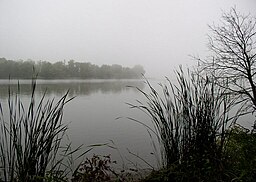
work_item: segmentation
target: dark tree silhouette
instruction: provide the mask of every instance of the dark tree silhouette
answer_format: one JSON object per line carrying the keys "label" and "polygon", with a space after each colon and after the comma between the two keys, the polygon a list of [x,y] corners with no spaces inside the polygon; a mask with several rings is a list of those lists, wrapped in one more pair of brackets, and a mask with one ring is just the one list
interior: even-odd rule
{"label": "dark tree silhouette", "polygon": [[211,72],[217,84],[226,90],[228,94],[233,94],[235,98],[239,98],[239,102],[246,106],[246,111],[256,111],[256,79],[255,81],[256,73],[256,19],[249,14],[248,15],[244,15],[238,12],[235,8],[231,8],[231,10],[227,13],[223,13],[220,25],[215,25],[209,26],[212,33],[209,37],[209,47],[213,54],[211,58],[207,60],[200,60],[199,58],[203,71]]}

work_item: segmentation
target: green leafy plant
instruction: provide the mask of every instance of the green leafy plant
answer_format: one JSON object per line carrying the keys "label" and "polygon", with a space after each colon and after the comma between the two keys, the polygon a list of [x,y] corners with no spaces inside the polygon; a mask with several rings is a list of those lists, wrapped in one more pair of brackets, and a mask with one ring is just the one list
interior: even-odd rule
{"label": "green leafy plant", "polygon": [[228,131],[229,133],[229,138],[227,142],[226,151],[226,163],[225,167],[228,172],[229,170],[229,175],[233,177],[233,181],[254,181],[256,177],[256,155],[255,157],[256,149],[256,134],[251,132],[247,129],[240,125],[237,124],[232,126],[232,128]]}

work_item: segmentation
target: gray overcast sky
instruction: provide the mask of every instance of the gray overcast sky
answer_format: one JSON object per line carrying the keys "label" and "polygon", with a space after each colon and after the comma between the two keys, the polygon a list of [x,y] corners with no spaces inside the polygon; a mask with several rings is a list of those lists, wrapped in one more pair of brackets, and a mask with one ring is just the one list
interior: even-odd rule
{"label": "gray overcast sky", "polygon": [[223,10],[228,10],[232,7],[236,6],[237,10],[243,13],[250,13],[256,17],[256,0],[0,0],[0,57],[16,60],[21,59],[44,60],[53,62],[73,59],[80,62],[85,61],[100,65],[105,64],[120,64],[124,66],[132,66],[136,64],[143,65],[149,75],[161,77],[168,76],[179,64],[192,65],[196,63],[187,55],[207,55],[206,48],[207,39],[206,34],[209,33],[207,25],[219,20]]}

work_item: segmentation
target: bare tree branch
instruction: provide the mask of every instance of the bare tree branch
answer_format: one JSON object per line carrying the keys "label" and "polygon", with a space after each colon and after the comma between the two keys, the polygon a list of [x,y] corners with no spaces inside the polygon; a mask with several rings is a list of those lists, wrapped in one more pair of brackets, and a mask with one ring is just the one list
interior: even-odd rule
{"label": "bare tree branch", "polygon": [[251,16],[250,14],[244,15],[238,12],[235,8],[231,8],[229,12],[223,14],[221,18],[221,25],[214,25],[209,26],[212,34],[208,37],[209,41],[209,48],[213,54],[210,60],[204,60],[197,58],[199,62],[201,70],[207,73],[212,75],[216,83],[222,88],[226,90],[227,94],[232,94],[241,98],[241,100],[247,108],[250,104],[250,110],[254,112],[256,109],[256,39],[256,18]]}

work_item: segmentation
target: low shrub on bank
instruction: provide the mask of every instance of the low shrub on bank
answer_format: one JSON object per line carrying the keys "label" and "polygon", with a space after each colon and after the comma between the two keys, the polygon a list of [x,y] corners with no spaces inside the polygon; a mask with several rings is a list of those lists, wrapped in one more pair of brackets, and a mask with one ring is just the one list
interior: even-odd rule
{"label": "low shrub on bank", "polygon": [[[233,125],[227,132],[228,138],[226,141],[227,143],[221,161],[220,171],[222,175],[219,178],[219,174],[209,174],[208,176],[204,176],[204,180],[200,179],[190,173],[195,173],[196,168],[194,169],[182,164],[174,164],[168,168],[164,168],[157,171],[154,171],[143,180],[140,182],[159,182],[178,181],[176,182],[185,181],[230,181],[239,182],[243,181],[250,182],[254,182],[256,178],[256,155],[255,157],[256,149],[256,134],[249,132],[242,127],[238,125]],[[209,170],[215,171],[214,166],[209,166]],[[187,171],[190,169],[192,171]]]}
{"label": "low shrub on bank", "polygon": [[256,177],[256,133],[252,132],[245,128],[240,125],[236,125],[230,130],[229,131],[229,138],[227,142],[226,151],[226,158],[225,163],[226,161],[225,170],[227,171],[227,175],[231,177],[235,181],[255,181]]}

